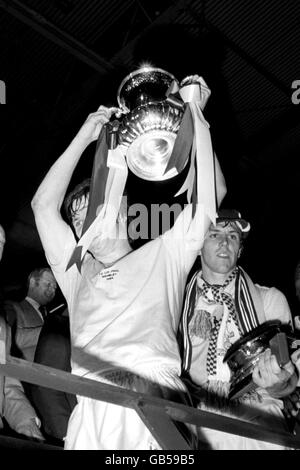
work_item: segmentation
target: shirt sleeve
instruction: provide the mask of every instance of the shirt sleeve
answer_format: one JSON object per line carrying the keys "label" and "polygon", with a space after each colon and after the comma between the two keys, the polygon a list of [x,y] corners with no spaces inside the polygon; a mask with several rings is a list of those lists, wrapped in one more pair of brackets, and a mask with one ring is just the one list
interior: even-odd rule
{"label": "shirt sleeve", "polygon": [[216,155],[214,154],[208,122],[204,118],[200,106],[195,104],[191,103],[191,110],[193,115],[194,129],[194,138],[189,171],[185,181],[178,194],[187,191],[189,202],[194,190],[195,202],[195,206],[191,203],[187,204],[184,209],[177,218],[174,225],[171,230],[164,235],[164,239],[168,241],[171,249],[179,248],[186,253],[187,259],[187,264],[191,266],[197,254],[202,247],[205,235],[211,222],[216,216],[217,204],[221,202],[226,193],[226,186],[224,177]]}
{"label": "shirt sleeve", "polygon": [[79,273],[76,265],[71,266],[66,272],[66,268],[73,252],[76,246],[76,241],[73,233],[71,229],[67,232],[67,235],[63,252],[61,254],[61,258],[59,263],[53,264],[48,256],[47,252],[45,252],[46,258],[52,270],[58,284],[64,296],[68,303],[73,297],[74,284]]}
{"label": "shirt sleeve", "polygon": [[[263,296],[265,308],[266,318],[268,320],[276,319],[280,320],[284,324],[288,324],[292,327],[293,325],[291,312],[287,300],[285,296],[282,292],[277,289],[273,287],[269,289],[263,288]],[[295,366],[297,370],[298,376],[298,381],[297,386],[300,387],[300,348],[292,353],[291,359]]]}
{"label": "shirt sleeve", "polygon": [[288,302],[285,296],[281,291],[274,287],[270,288],[260,287],[261,291],[264,307],[266,318],[267,321],[272,320],[280,320],[284,324],[290,324],[292,327],[292,317]]}
{"label": "shirt sleeve", "polygon": [[27,423],[32,419],[36,420],[37,416],[34,410],[26,396],[22,385],[18,379],[6,376],[4,386],[4,416],[8,423],[11,428],[17,432],[18,432],[18,427]]}
{"label": "shirt sleeve", "polygon": [[[292,328],[293,324],[292,321],[292,317],[289,305],[287,300],[285,296],[281,291],[274,287],[270,288],[263,287],[259,286],[262,297],[266,317],[266,321],[273,320],[280,320],[284,324],[289,324]],[[291,359],[295,366],[298,371],[298,377],[300,370],[300,352],[295,351],[291,356]],[[298,380],[298,387],[300,384],[300,380]],[[264,393],[268,393],[265,390]]]}
{"label": "shirt sleeve", "polygon": [[198,204],[193,218],[192,215],[192,204],[187,204],[180,214],[178,216],[172,228],[163,234],[162,238],[171,256],[173,256],[179,251],[186,270],[188,272],[193,264],[203,244],[205,233],[210,223],[202,205]]}

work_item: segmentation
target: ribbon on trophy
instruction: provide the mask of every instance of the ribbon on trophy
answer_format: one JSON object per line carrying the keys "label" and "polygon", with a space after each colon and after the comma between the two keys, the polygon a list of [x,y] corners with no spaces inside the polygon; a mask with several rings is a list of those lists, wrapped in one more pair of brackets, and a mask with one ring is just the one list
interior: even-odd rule
{"label": "ribbon on trophy", "polygon": [[[108,123],[102,127],[97,143],[93,166],[88,209],[84,223],[81,237],[74,250],[67,266],[66,271],[75,264],[80,272],[83,258],[91,243],[96,235],[105,238],[115,236],[112,231],[115,226],[128,174],[128,168],[125,159],[125,153],[121,146],[116,146],[116,135],[118,128],[118,121],[113,121],[112,123]],[[101,224],[101,229],[99,232],[99,224]]]}
{"label": "ribbon on trophy", "polygon": [[[180,89],[175,81],[171,84],[167,93],[168,96],[167,101],[178,107],[185,103],[185,110],[172,153],[165,171],[166,172],[174,166],[179,174],[190,157],[190,164],[188,174],[182,186],[175,196],[179,195],[186,191],[188,203],[192,203],[192,215],[194,216],[197,203],[203,204],[206,213],[212,222],[215,223],[216,215],[216,200],[214,156],[209,128],[209,126],[202,113],[211,92],[202,77],[199,78],[195,81],[193,77],[188,77],[182,81]],[[205,176],[201,179],[197,176],[201,174]]]}

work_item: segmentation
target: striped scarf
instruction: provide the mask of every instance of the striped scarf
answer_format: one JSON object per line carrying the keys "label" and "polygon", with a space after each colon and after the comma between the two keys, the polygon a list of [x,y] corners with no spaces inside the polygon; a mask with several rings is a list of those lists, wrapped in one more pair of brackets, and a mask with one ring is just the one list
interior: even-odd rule
{"label": "striped scarf", "polygon": [[[241,331],[237,317],[233,299],[229,294],[225,292],[226,287],[236,278],[238,272],[238,268],[235,268],[226,280],[223,285],[212,285],[208,283],[201,277],[197,279],[197,291],[196,296],[204,299],[209,304],[217,304],[223,306],[224,304],[228,307],[229,314],[233,319],[241,335]],[[222,316],[214,321],[214,325],[209,336],[209,343],[206,367],[208,376],[214,376],[217,372],[217,345],[218,337],[222,320]]]}
{"label": "striped scarf", "polygon": [[[230,303],[229,310],[233,312],[241,335],[246,334],[264,321],[264,313],[262,308],[262,304],[259,297],[254,303],[253,296],[260,295],[249,277],[242,268],[238,267],[234,270],[235,283],[234,306],[231,299],[228,301],[229,295],[225,301]],[[196,271],[192,276],[186,286],[182,314],[177,337],[180,349],[182,361],[182,372],[184,375],[189,371],[192,357],[192,347],[189,332],[189,323],[194,313],[197,293],[197,278],[200,271]],[[218,300],[222,303],[225,299],[221,295],[215,288],[215,295],[219,296]],[[217,334],[211,345],[211,352],[212,352],[217,338]],[[232,278],[226,280],[231,282]]]}

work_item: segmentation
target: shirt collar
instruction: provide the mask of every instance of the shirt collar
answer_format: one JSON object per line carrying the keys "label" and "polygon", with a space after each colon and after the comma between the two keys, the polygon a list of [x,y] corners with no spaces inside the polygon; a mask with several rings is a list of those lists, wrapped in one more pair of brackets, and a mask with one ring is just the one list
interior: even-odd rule
{"label": "shirt collar", "polygon": [[35,309],[39,311],[40,304],[35,300],[28,296],[27,297],[26,295],[25,300],[32,305]]}
{"label": "shirt collar", "polygon": [[225,290],[229,285],[230,287],[234,284],[238,270],[238,269],[237,265],[235,268],[230,274],[225,281],[223,285],[213,284],[212,285],[203,279],[202,274],[202,270],[200,270],[197,276],[197,284],[200,289],[205,285],[210,286],[208,287],[214,286],[219,287],[221,288],[222,286]]}

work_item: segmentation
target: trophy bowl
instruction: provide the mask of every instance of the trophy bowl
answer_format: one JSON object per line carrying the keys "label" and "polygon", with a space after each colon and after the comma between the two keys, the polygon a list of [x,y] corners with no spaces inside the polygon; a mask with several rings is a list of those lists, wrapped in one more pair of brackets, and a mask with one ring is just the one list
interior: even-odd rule
{"label": "trophy bowl", "polygon": [[260,325],[234,343],[228,350],[222,362],[227,362],[231,372],[230,388],[229,393],[229,398],[238,398],[244,394],[253,391],[256,387],[252,380],[252,372],[259,359],[260,354],[270,347],[270,341],[278,333],[283,331],[284,327],[279,320],[274,320],[272,321],[268,321]]}
{"label": "trophy bowl", "polygon": [[149,66],[145,66],[136,70],[125,77],[118,88],[117,98],[120,108],[128,112],[131,111],[140,106],[149,103],[155,103],[163,101],[166,99],[166,93],[170,85],[174,80],[178,86],[178,82],[174,76],[168,72],[162,69]]}
{"label": "trophy bowl", "polygon": [[119,106],[124,114],[118,130],[118,143],[127,147],[126,155],[128,166],[135,175],[145,180],[154,181],[164,181],[177,175],[176,170],[172,169],[165,173],[166,168],[172,152],[183,114],[183,108],[175,107],[166,101],[168,89],[173,82],[178,83],[173,75],[161,69],[152,67],[143,67],[129,74],[122,82],[119,88],[117,97]]}

